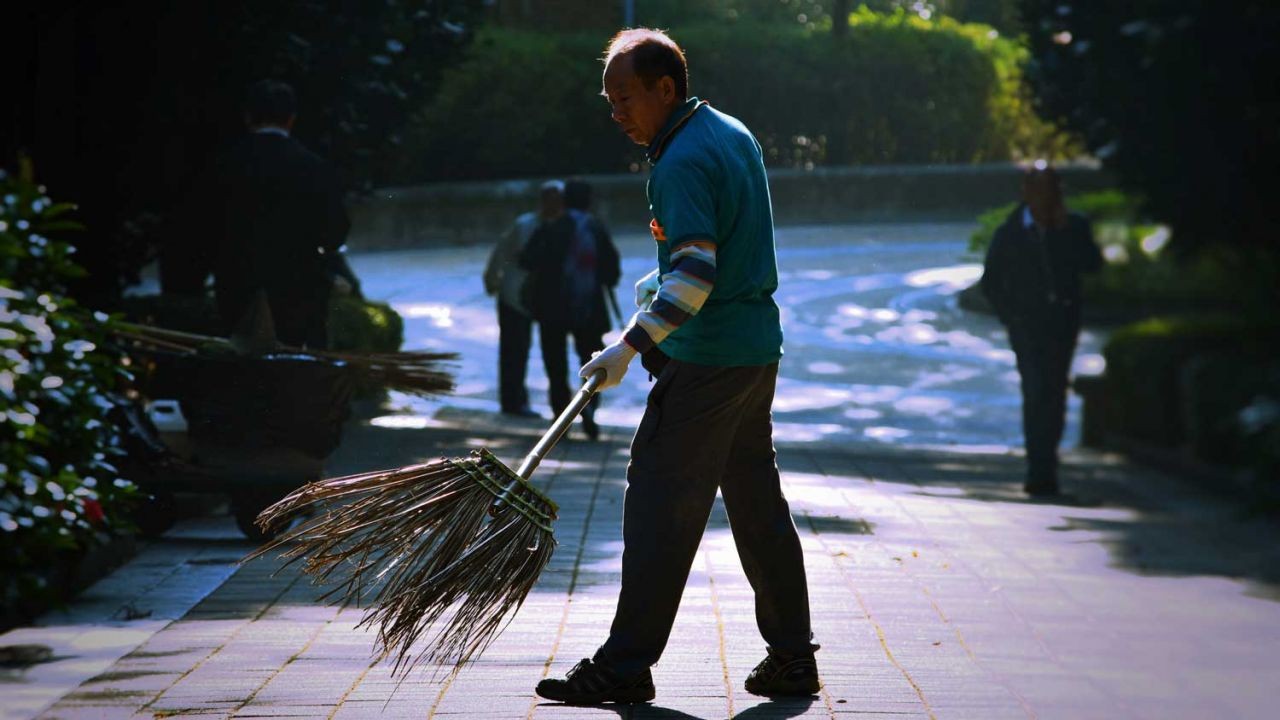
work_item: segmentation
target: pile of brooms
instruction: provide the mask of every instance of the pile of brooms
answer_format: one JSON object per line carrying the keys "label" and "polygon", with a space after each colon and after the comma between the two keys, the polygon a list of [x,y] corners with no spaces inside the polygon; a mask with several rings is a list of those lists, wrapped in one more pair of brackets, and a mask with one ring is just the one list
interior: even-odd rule
{"label": "pile of brooms", "polygon": [[262,512],[257,522],[266,531],[292,526],[246,559],[252,559],[280,549],[287,565],[296,563],[318,583],[331,585],[323,599],[367,608],[360,626],[376,626],[381,659],[393,658],[393,673],[401,675],[424,661],[456,670],[485,649],[523,602],[551,558],[555,545],[552,528],[558,507],[527,480],[594,395],[604,377],[602,370],[590,378],[514,472],[485,449],[464,458],[442,458],[428,463],[325,480],[305,485]]}
{"label": "pile of brooms", "polygon": [[[454,385],[452,375],[444,368],[444,364],[457,358],[456,353],[404,352],[384,353],[344,352],[294,348],[286,346],[273,346],[268,354],[284,355],[347,367],[366,384],[412,394],[429,396],[452,392]],[[118,340],[128,343],[134,351],[149,351],[195,356],[203,353],[244,354],[234,341],[230,339],[185,332],[117,320],[108,325],[109,330]]]}

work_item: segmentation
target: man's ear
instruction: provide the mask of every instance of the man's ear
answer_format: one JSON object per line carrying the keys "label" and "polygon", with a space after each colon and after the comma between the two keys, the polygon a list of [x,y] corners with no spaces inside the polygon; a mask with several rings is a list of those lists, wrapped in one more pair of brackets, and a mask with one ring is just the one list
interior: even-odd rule
{"label": "man's ear", "polygon": [[674,79],[668,75],[664,75],[659,80],[662,99],[665,103],[675,105],[679,100],[676,95]]}

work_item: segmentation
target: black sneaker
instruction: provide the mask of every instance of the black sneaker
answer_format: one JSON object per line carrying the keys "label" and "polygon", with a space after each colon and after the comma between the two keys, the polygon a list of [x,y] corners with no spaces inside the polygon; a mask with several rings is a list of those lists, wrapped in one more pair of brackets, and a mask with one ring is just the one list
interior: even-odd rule
{"label": "black sneaker", "polygon": [[745,681],[746,692],[765,697],[798,696],[809,696],[817,694],[820,688],[815,658],[811,655],[787,659],[776,655],[771,651],[754,669]]}
{"label": "black sneaker", "polygon": [[1030,498],[1037,499],[1046,499],[1056,497],[1060,495],[1060,491],[1056,481],[1042,481],[1030,482],[1024,483],[1024,491]]}
{"label": "black sneaker", "polygon": [[541,697],[571,705],[592,705],[606,703],[638,703],[652,701],[656,694],[651,674],[648,669],[631,678],[624,678],[606,667],[593,663],[591,659],[584,658],[568,672],[566,679],[545,679],[539,682],[535,691]]}

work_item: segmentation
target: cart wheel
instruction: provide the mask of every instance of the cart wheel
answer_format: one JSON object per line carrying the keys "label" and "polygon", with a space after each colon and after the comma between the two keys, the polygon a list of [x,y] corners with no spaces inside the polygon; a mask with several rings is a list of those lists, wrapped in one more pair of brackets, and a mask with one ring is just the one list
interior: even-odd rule
{"label": "cart wheel", "polygon": [[157,491],[149,494],[138,502],[134,510],[133,519],[137,526],[142,537],[152,539],[159,537],[173,526],[177,518],[177,513],[175,497],[171,492]]}
{"label": "cart wheel", "polygon": [[231,508],[238,527],[247,538],[255,542],[261,543],[273,539],[278,532],[263,532],[256,524],[256,519],[259,513],[279,498],[273,493],[256,490],[233,493],[231,500]]}

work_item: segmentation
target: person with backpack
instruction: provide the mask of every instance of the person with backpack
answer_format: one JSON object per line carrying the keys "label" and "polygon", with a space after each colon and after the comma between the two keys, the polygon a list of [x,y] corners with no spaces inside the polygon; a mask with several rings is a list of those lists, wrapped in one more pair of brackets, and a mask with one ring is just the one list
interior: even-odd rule
{"label": "person with backpack", "polygon": [[[554,415],[558,416],[568,405],[572,395],[568,379],[569,370],[567,346],[570,335],[580,363],[587,363],[594,353],[605,348],[603,337],[611,327],[607,298],[611,298],[621,275],[619,254],[607,228],[592,212],[592,187],[585,181],[574,179],[565,183],[564,196],[565,213],[555,220],[545,223],[534,232],[521,255],[520,264],[529,274],[524,293],[525,303],[539,325],[540,347],[549,382],[549,399]],[[598,395],[582,415],[583,429],[588,438],[595,440],[600,432],[593,415],[599,402]]]}

